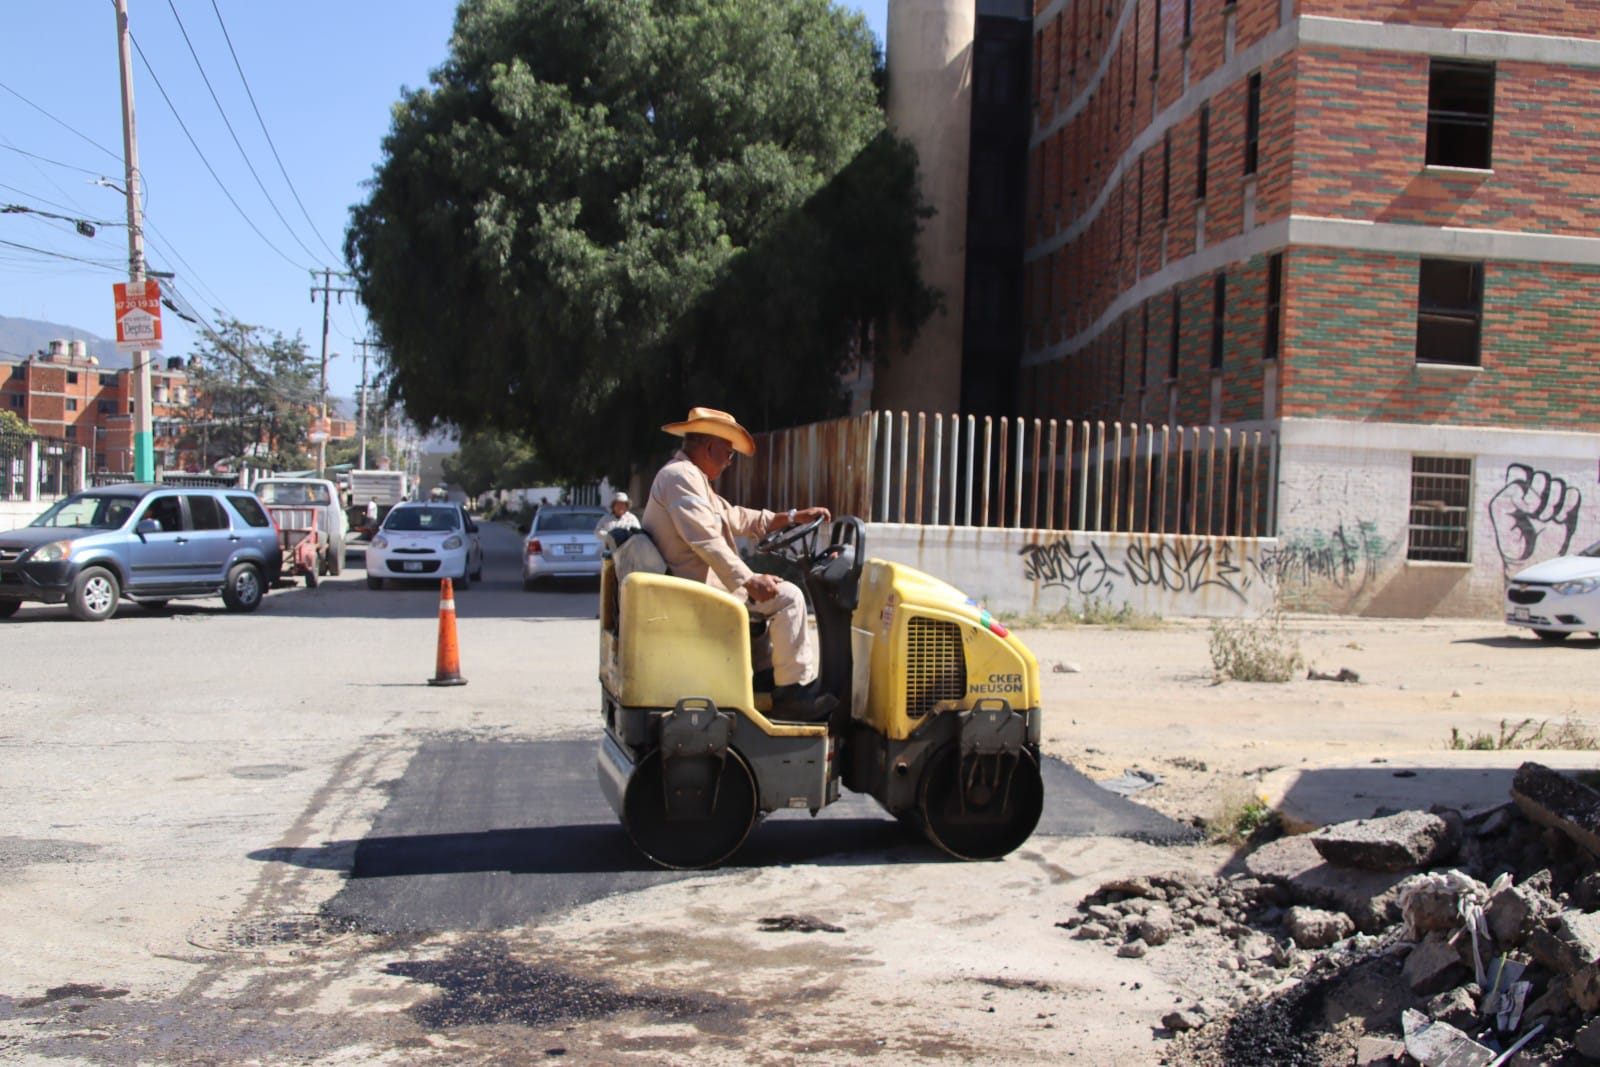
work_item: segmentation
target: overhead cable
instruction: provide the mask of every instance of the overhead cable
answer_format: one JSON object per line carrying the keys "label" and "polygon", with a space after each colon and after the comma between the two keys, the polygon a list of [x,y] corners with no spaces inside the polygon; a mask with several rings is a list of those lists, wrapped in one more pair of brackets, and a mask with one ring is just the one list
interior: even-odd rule
{"label": "overhead cable", "polygon": [[262,241],[289,264],[301,270],[311,270],[296,262],[269,239],[246,213],[214,169],[185,123],[139,44],[138,40],[130,34],[130,39],[143,64],[181,129],[221,191],[250,228]]}
{"label": "overhead cable", "polygon": [[284,217],[259,176],[230,121],[216,92],[212,86],[173,1],[168,0],[169,7],[178,25],[180,32],[223,122],[234,142],[246,166],[274,213],[294,240],[314,261],[318,256],[301,239]]}
{"label": "overhead cable", "polygon": [[272,139],[245,75],[216,1],[212,0],[212,6],[233,60],[262,131],[282,175],[302,213],[316,238],[336,261],[343,262],[343,257],[326,242],[321,232],[311,218],[287,171]]}

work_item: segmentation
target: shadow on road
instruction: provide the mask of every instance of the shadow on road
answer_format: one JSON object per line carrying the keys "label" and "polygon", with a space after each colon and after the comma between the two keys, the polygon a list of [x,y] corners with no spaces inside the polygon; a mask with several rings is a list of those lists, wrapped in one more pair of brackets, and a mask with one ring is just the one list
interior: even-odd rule
{"label": "shadow on road", "polygon": [[[587,902],[688,877],[715,877],[718,872],[681,872],[659,869],[635,850],[600,793],[595,777],[596,741],[488,741],[451,739],[428,741],[419,748],[365,839],[326,842],[315,848],[266,848],[249,853],[253,860],[349,872],[344,886],[328,907],[337,916],[374,930],[485,930],[513,926]],[[777,812],[761,822],[724,871],[800,865],[847,866],[954,862],[882,810],[869,796],[848,793],[814,817],[804,812]],[[1043,765],[1047,803],[1035,836],[1123,836],[1158,843],[1186,843],[1195,839],[1195,831],[1100,787],[1066,764],[1047,758]]]}

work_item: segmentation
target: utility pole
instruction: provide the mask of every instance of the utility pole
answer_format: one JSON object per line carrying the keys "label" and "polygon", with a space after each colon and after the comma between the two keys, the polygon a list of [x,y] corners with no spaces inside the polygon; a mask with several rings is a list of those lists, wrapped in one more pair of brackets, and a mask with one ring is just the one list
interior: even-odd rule
{"label": "utility pole", "polygon": [[[126,0],[114,0],[117,24],[128,225],[130,290],[142,288],[145,276],[140,197],[140,171],[138,162],[127,4]],[[153,429],[150,358],[149,350],[137,350],[132,353],[133,401],[133,474],[136,482],[154,481]]]}
{"label": "utility pole", "polygon": [[359,469],[367,469],[367,423],[368,401],[368,349],[373,342],[365,338],[354,342],[361,347],[361,363],[362,369],[359,402],[359,440],[360,444]]}
{"label": "utility pole", "polygon": [[[314,285],[311,289],[311,299],[314,304],[320,291],[323,301],[320,389],[320,438],[316,441],[318,448],[318,478],[326,477],[326,446],[329,428],[328,420],[327,384],[329,317],[329,295],[334,294],[341,303],[343,294],[356,292],[353,288],[340,288],[331,285],[331,277],[349,278],[350,274],[325,268],[321,271],[322,283],[320,288]],[[311,273],[314,280],[319,272],[314,270]]]}

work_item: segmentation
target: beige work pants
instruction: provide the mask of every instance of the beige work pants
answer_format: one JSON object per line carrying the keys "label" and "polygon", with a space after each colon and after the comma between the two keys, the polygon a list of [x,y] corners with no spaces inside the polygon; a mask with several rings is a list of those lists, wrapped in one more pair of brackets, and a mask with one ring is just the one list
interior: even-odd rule
{"label": "beige work pants", "polygon": [[[769,621],[768,631],[775,685],[782,686],[807,683],[816,678],[819,670],[817,649],[807,624],[806,604],[803,592],[792,582],[780,581],[776,596],[760,604],[746,598],[747,609],[753,614],[765,616]],[[753,666],[760,670],[763,664],[755,661]],[[754,654],[760,659],[759,649]]]}

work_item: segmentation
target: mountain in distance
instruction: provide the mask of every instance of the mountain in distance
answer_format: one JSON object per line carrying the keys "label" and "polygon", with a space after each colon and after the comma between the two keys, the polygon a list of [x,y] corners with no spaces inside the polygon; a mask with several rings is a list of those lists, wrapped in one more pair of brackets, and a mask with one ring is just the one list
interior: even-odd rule
{"label": "mountain in distance", "polygon": [[36,320],[0,315],[0,359],[17,360],[48,351],[49,342],[57,340],[79,340],[85,342],[88,353],[98,359],[100,366],[108,370],[124,369],[131,366],[131,354],[117,351],[114,342],[75,327]]}

